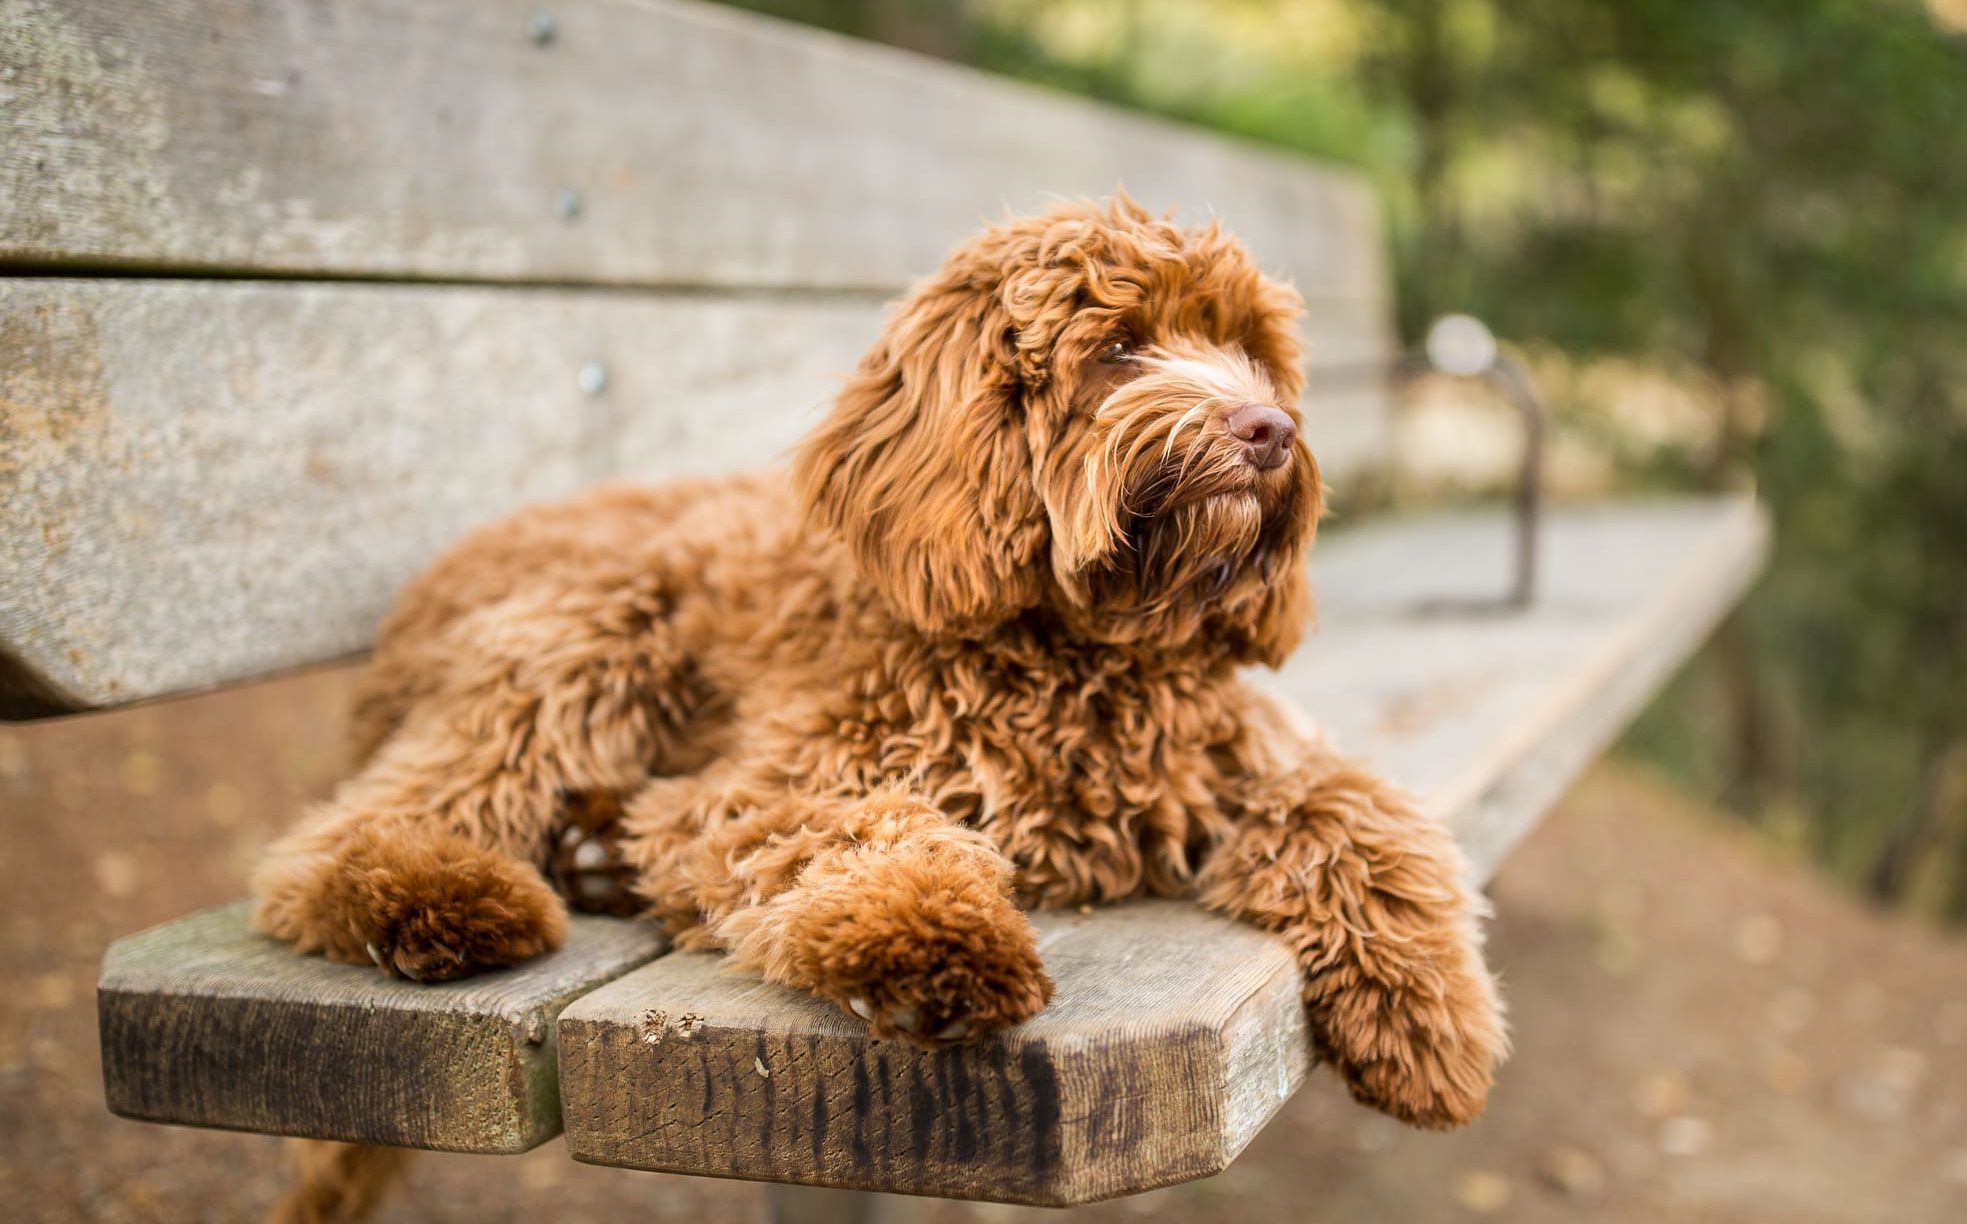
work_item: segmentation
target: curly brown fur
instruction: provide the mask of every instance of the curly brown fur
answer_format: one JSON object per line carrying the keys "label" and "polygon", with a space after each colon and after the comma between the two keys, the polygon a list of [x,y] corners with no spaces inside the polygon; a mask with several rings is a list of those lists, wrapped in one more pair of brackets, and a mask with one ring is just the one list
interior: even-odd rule
{"label": "curly brown fur", "polygon": [[[1295,297],[1216,226],[1187,230],[1122,200],[1075,204],[987,228],[903,300],[793,470],[656,488],[613,488],[517,514],[470,537],[409,588],[384,628],[359,722],[369,764],[272,854],[260,877],[261,923],[300,946],[352,960],[380,930],[385,970],[431,974],[503,964],[557,942],[562,914],[538,881],[567,794],[626,793],[622,846],[650,912],[685,939],[864,1016],[876,1032],[934,1043],[1017,1023],[1042,1009],[1052,990],[1019,904],[1048,906],[1180,894],[1280,933],[1299,953],[1317,1042],[1360,1098],[1419,1125],[1453,1126],[1477,1115],[1505,1045],[1500,1008],[1479,951],[1478,908],[1452,840],[1399,790],[1349,762],[1238,678],[1241,665],[1279,663],[1298,642],[1311,611],[1302,563],[1321,509],[1321,483],[1294,409],[1302,384]],[[1282,433],[1237,426],[1257,410]]]}
{"label": "curly brown fur", "polygon": [[266,1217],[266,1224],[345,1224],[368,1217],[400,1176],[413,1154],[407,1150],[322,1141],[294,1140],[289,1144],[298,1157],[299,1176],[294,1186],[277,1202]]}

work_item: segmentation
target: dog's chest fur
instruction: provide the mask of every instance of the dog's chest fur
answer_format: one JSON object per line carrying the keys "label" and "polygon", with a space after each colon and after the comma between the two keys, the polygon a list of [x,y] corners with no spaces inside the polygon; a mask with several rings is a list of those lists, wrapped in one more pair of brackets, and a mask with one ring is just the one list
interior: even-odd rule
{"label": "dog's chest fur", "polygon": [[1230,666],[1187,657],[1175,659],[1063,640],[1040,624],[1017,624],[983,642],[904,639],[856,653],[833,679],[837,689],[819,697],[790,772],[798,782],[821,789],[863,789],[903,781],[954,817],[990,834],[1018,867],[1020,888],[1033,903],[1055,905],[1184,891],[1199,852],[1222,832],[1218,804],[1242,734]]}
{"label": "dog's chest fur", "polygon": [[[650,665],[668,660],[662,683],[672,719],[654,758],[618,766],[657,777],[737,778],[846,799],[897,783],[995,839],[1019,870],[1019,886],[1033,904],[1057,905],[1186,891],[1193,865],[1226,828],[1222,802],[1248,776],[1261,729],[1247,725],[1248,700],[1225,650],[1106,646],[1075,636],[1043,612],[1031,612],[979,640],[926,636],[902,621],[859,575],[838,542],[804,532],[782,480],[754,476],[651,490],[622,489],[531,512],[473,545],[492,558],[462,553],[433,578],[460,604],[481,596],[454,571],[465,561],[490,574],[532,573],[555,597],[623,605],[613,620],[640,629]],[[578,572],[600,590],[562,589],[553,559],[584,548],[609,561]],[[384,645],[399,655],[416,642],[406,633]]]}

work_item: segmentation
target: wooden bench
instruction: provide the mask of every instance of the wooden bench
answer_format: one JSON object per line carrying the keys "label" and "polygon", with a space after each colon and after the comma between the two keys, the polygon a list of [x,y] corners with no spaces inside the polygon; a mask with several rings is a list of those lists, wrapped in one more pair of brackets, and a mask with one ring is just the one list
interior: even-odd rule
{"label": "wooden bench", "polygon": [[[1388,462],[1385,381],[1317,377],[1391,357],[1389,283],[1370,193],[1351,176],[1192,131],[729,10],[651,0],[529,4],[201,0],[198,22],[172,4],[61,1],[7,10],[0,39],[0,383],[0,711],[30,718],[152,700],[360,653],[394,589],[463,529],[516,504],[625,474],[655,479],[740,465],[795,438],[875,332],[881,303],[989,215],[1124,184],[1149,204],[1210,207],[1307,295],[1312,377],[1306,431],[1340,494]],[[1058,998],[1038,1019],[996,1040],[932,1054],[878,1042],[835,1011],[665,946],[646,925],[577,918],[564,950],[509,972],[430,988],[294,955],[247,930],[240,905],[200,914],[117,942],[105,956],[99,999],[107,1103],[130,1118],[471,1152],[522,1152],[564,1129],[576,1159],[629,1167],[1018,1202],[1067,1205],[1218,1171],[1287,1099],[1311,1065],[1290,955],[1268,937],[1172,902],[1040,918]],[[1271,683],[1449,820],[1485,876],[1739,596],[1760,565],[1765,525],[1746,500],[1670,500],[1560,511],[1544,525],[1539,598],[1521,612],[1470,612],[1467,601],[1505,590],[1512,537],[1500,512],[1441,513],[1346,526],[1314,553],[1323,629]]]}

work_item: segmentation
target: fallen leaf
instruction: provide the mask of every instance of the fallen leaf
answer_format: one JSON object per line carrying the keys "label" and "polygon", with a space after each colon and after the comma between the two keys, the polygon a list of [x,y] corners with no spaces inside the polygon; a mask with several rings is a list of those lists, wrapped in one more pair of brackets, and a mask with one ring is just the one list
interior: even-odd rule
{"label": "fallen leaf", "polygon": [[1818,1002],[1813,994],[1798,988],[1791,988],[1778,995],[1771,1006],[1771,1019],[1773,1027],[1783,1036],[1792,1036],[1806,1028],[1818,1012]]}
{"label": "fallen leaf", "polygon": [[146,750],[139,750],[129,753],[124,759],[121,766],[121,779],[123,788],[127,793],[137,796],[149,796],[155,794],[159,788],[162,774],[161,761],[157,754]]}
{"label": "fallen leaf", "polygon": [[108,851],[98,856],[94,861],[93,868],[98,888],[105,894],[113,898],[127,897],[135,891],[138,879],[138,864],[132,855],[121,851]]}
{"label": "fallen leaf", "polygon": [[1552,1187],[1575,1197],[1595,1196],[1603,1190],[1605,1181],[1604,1167],[1595,1155],[1582,1148],[1560,1144],[1546,1152],[1539,1166],[1539,1174],[1543,1181]]}
{"label": "fallen leaf", "polygon": [[1883,990],[1874,983],[1861,981],[1851,986],[1844,999],[1844,1011],[1848,1020],[1857,1023],[1873,1023],[1882,1016],[1885,1006],[1885,995]]}
{"label": "fallen leaf", "polygon": [[1658,1136],[1658,1147],[1663,1154],[1675,1157],[1687,1157],[1699,1155],[1711,1148],[1714,1137],[1714,1129],[1711,1123],[1702,1118],[1687,1116],[1668,1117],[1661,1125]]}
{"label": "fallen leaf", "polygon": [[1493,1214],[1503,1209],[1510,1201],[1512,1193],[1511,1183],[1505,1175],[1491,1171],[1472,1171],[1462,1175],[1456,1182],[1455,1195],[1457,1202],[1468,1211],[1482,1215]]}
{"label": "fallen leaf", "polygon": [[1945,1164],[1945,1175],[1949,1181],[1962,1186],[1967,1186],[1967,1148],[1961,1148],[1952,1153]]}
{"label": "fallen leaf", "polygon": [[1952,1045],[1967,1041],[1967,1002],[1953,1000],[1943,1004],[1934,1017],[1935,1035],[1942,1044]]}
{"label": "fallen leaf", "polygon": [[1801,1090],[1808,1082],[1810,1071],[1810,1062],[1791,1051],[1777,1050],[1769,1053],[1761,1059],[1758,1069],[1762,1081],[1769,1089],[1784,1095],[1793,1095]]}
{"label": "fallen leaf", "polygon": [[1888,1047],[1879,1051],[1874,1061],[1878,1078],[1909,1094],[1915,1091],[1926,1078],[1928,1067],[1927,1057],[1918,1050],[1905,1047]]}
{"label": "fallen leaf", "polygon": [[74,994],[72,981],[66,973],[56,971],[40,975],[34,980],[33,991],[36,1004],[44,1010],[60,1010],[66,1008],[72,1000]]}
{"label": "fallen leaf", "polygon": [[1745,963],[1761,966],[1774,963],[1780,955],[1783,944],[1784,931],[1779,921],[1771,915],[1759,914],[1742,919],[1735,928],[1733,945],[1736,956]]}
{"label": "fallen leaf", "polygon": [[28,770],[28,760],[26,748],[20,738],[12,735],[0,735],[0,778],[11,779],[25,776]]}
{"label": "fallen leaf", "polygon": [[204,805],[207,816],[219,827],[230,827],[236,824],[245,812],[245,797],[243,791],[233,783],[221,781],[212,785],[207,789],[204,799]]}
{"label": "fallen leaf", "polygon": [[1678,1072],[1666,1071],[1650,1074],[1637,1085],[1634,1095],[1635,1106],[1643,1116],[1655,1120],[1679,1113],[1691,1096],[1691,1090],[1686,1080]]}

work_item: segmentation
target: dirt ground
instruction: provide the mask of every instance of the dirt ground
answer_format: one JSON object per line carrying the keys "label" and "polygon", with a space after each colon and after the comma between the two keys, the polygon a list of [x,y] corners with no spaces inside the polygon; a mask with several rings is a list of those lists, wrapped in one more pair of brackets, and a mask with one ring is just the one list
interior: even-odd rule
{"label": "dirt ground", "polygon": [[[901,1216],[924,1221],[1576,1221],[1967,1221],[1967,943],[1871,913],[1628,768],[1604,766],[1588,778],[1515,855],[1496,881],[1492,951],[1512,1007],[1516,1050],[1482,1123],[1448,1137],[1411,1133],[1352,1104],[1319,1075],[1229,1170],[1216,1178],[1064,1214],[979,1204],[912,1202]],[[231,694],[75,721],[0,730],[0,894],[6,898],[0,998],[0,1221],[251,1220],[274,1198],[283,1177],[280,1140],[141,1125],[110,1117],[101,1104],[91,988],[108,940],[238,894],[259,847],[340,768],[339,720],[349,676],[336,670]],[[384,1221],[735,1221],[763,1218],[756,1186],[577,1166],[554,1144],[521,1158],[425,1157]]]}

